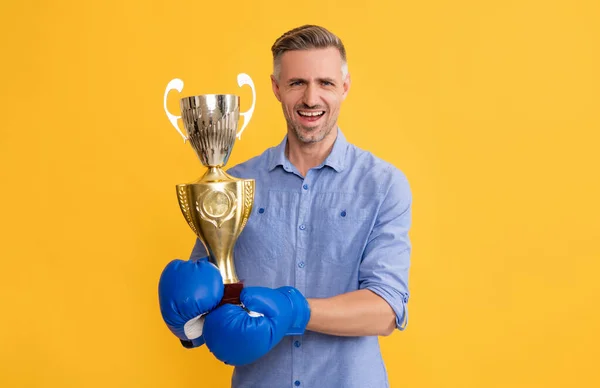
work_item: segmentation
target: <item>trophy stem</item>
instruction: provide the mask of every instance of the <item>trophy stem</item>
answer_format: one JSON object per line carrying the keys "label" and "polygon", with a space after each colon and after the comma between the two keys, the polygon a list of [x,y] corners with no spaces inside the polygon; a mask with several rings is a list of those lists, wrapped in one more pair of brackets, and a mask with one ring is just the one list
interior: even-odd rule
{"label": "trophy stem", "polygon": [[217,253],[211,250],[209,252],[209,260],[218,268],[223,280],[224,285],[239,283],[240,281],[237,275],[234,262],[232,253],[233,247],[230,247],[231,251],[227,252],[221,252]]}
{"label": "trophy stem", "polygon": [[232,177],[228,174],[219,166],[208,166],[208,168],[203,175],[196,183],[203,182],[201,183],[212,182],[220,182],[233,181],[238,179]]}
{"label": "trophy stem", "polygon": [[233,252],[230,251],[223,255],[219,261],[212,252],[209,255],[209,260],[213,262],[218,267],[223,279],[224,285],[224,294],[219,306],[225,304],[234,304],[238,305],[241,304],[240,295],[243,288],[243,282],[238,279],[236,272],[233,257]]}

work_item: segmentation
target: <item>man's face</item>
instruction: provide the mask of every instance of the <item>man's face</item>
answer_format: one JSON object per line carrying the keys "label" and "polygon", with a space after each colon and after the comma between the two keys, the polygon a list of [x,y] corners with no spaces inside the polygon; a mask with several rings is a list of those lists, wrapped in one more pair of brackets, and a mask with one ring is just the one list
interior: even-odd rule
{"label": "man's face", "polygon": [[341,104],[348,92],[351,78],[342,79],[342,60],[338,50],[332,47],[325,49],[299,50],[285,52],[281,57],[279,79],[272,78],[272,84],[275,95],[281,103],[288,126],[302,143],[314,143],[323,140],[337,125],[337,120]]}

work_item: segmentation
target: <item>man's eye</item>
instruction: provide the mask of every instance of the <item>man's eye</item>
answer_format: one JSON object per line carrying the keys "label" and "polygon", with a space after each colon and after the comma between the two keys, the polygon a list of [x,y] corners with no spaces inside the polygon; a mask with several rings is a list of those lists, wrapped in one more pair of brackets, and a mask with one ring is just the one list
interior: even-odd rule
{"label": "man's eye", "polygon": [[290,84],[292,86],[297,86],[302,85],[302,81],[295,81]]}

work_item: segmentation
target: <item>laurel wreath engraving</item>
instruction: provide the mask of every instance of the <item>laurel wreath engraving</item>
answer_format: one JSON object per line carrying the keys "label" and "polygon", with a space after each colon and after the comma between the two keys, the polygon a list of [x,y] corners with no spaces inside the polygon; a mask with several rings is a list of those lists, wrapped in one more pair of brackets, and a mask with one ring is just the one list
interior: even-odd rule
{"label": "laurel wreath engraving", "polygon": [[244,181],[244,211],[242,223],[241,228],[242,229],[244,228],[249,218],[249,214],[253,203],[254,195],[253,185],[251,181]]}
{"label": "laurel wreath engraving", "polygon": [[198,232],[192,221],[192,219],[189,205],[186,192],[185,187],[179,187],[178,192],[178,197],[179,201],[184,217],[195,234],[198,235]]}

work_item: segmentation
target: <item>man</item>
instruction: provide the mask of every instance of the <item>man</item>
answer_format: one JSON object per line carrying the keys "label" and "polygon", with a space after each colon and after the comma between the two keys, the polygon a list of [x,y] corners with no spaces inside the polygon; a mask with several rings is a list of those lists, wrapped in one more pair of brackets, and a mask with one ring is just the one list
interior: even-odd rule
{"label": "man", "polygon": [[391,165],[347,142],[337,124],[340,108],[351,87],[345,49],[340,39],[323,27],[306,25],[285,33],[272,46],[274,71],[271,77],[273,92],[282,106],[287,125],[287,135],[279,145],[229,170],[233,177],[256,179],[256,190],[253,212],[235,247],[236,270],[245,287],[241,297],[243,307],[226,304],[215,309],[223,293],[218,272],[205,262],[206,250],[198,240],[189,261],[177,263],[179,269],[188,266],[178,288],[175,281],[164,280],[164,300],[195,298],[193,310],[162,313],[177,337],[194,346],[205,344],[218,359],[236,366],[232,378],[233,387],[388,387],[387,374],[380,352],[378,336],[387,336],[397,329],[403,330],[407,324],[408,280],[411,246],[408,236],[411,220],[411,192],[405,175]]}

